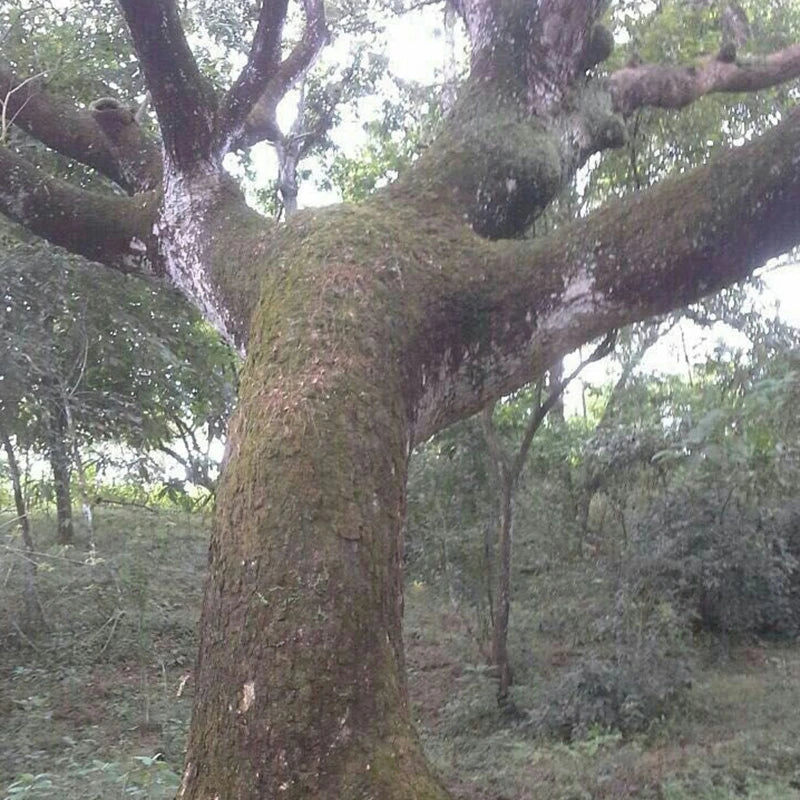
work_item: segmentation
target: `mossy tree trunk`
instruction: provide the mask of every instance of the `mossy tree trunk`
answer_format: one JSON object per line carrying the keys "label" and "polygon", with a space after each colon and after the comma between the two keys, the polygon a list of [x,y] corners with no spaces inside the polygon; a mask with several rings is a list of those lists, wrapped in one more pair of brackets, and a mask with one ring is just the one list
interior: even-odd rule
{"label": "mossy tree trunk", "polygon": [[[325,798],[443,798],[447,796],[426,765],[409,717],[401,633],[402,597],[402,533],[409,438],[406,399],[391,340],[374,322],[385,314],[368,271],[330,265],[317,277],[300,264],[285,287],[272,287],[270,306],[257,313],[242,381],[240,408],[230,431],[230,458],[221,484],[203,616],[195,708],[182,797]],[[277,309],[296,309],[300,319],[286,319]],[[312,305],[297,303],[298,290]]]}
{"label": "mossy tree trunk", "polygon": [[117,268],[166,275],[247,358],[220,491],[203,614],[196,697],[187,762],[178,798],[185,800],[367,800],[426,800],[448,796],[428,768],[409,719],[403,666],[401,565],[406,461],[414,444],[543,374],[559,357],[616,327],[673,309],[728,284],[800,241],[800,114],[792,114],[766,135],[687,173],[528,242],[517,238],[591,155],[624,142],[626,114],[645,104],[679,108],[706,92],[757,89],[800,75],[800,57],[792,47],[745,67],[709,58],[685,68],[641,65],[598,79],[594,72],[614,41],[597,22],[606,7],[604,0],[461,0],[453,4],[465,20],[472,45],[471,73],[439,137],[405,175],[362,205],[296,213],[282,226],[254,214],[221,166],[228,150],[272,136],[276,102],[308,66],[326,37],[322,0],[305,0],[306,31],[290,54],[281,58],[282,4],[263,3],[248,66],[221,96],[203,78],[189,48],[174,0],[120,0],[159,120],[164,168],[153,171],[152,153],[125,107],[73,112],[69,123],[80,124],[80,140],[41,124],[48,111],[64,113],[44,92],[11,94],[7,113],[25,130],[114,180],[133,197],[100,197],[48,177],[0,147],[1,211],[56,242]]}

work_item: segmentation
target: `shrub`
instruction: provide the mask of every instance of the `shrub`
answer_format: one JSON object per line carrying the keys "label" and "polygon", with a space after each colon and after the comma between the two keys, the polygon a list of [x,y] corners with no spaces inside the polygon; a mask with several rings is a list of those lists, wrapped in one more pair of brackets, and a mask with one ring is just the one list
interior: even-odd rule
{"label": "shrub", "polygon": [[734,491],[721,504],[715,492],[683,489],[672,493],[667,502],[657,502],[641,520],[633,545],[634,553],[626,568],[628,591],[632,596],[653,595],[674,603],[695,629],[726,635],[746,633],[794,635],[800,630],[800,575],[798,571],[796,522],[791,515],[781,515],[742,502]]}
{"label": "shrub", "polygon": [[624,734],[645,730],[653,722],[666,716],[682,698],[691,686],[690,672],[686,663],[679,659],[665,656],[652,647],[645,652],[632,656],[627,654],[612,660],[589,659],[579,664],[564,675],[555,686],[545,693],[532,717],[533,728],[538,732],[557,736],[568,741],[585,738],[595,729],[617,730]]}

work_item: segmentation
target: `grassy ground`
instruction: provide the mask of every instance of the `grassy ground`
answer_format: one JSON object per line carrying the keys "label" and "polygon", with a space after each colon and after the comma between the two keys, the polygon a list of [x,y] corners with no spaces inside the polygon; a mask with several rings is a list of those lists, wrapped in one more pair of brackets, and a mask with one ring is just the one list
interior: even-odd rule
{"label": "grassy ground", "polygon": [[[180,514],[100,511],[96,563],[88,563],[85,542],[66,550],[45,546],[52,538],[52,522],[37,518],[34,532],[45,554],[38,578],[50,631],[27,638],[16,627],[21,566],[10,527],[1,528],[0,549],[0,798],[115,800],[119,798],[172,798],[178,783],[192,694],[191,678],[208,531],[203,519]],[[613,732],[597,731],[586,740],[570,745],[531,736],[525,726],[503,719],[495,707],[493,685],[473,636],[470,615],[442,600],[430,586],[412,582],[407,591],[406,639],[412,703],[427,751],[456,797],[466,800],[641,798],[720,800],[727,798],[800,798],[800,647],[761,644],[733,649],[728,660],[698,666],[688,703],[645,733],[626,739]],[[567,569],[531,579],[525,607],[514,607],[519,624],[512,638],[518,666],[515,698],[524,705],[591,645],[590,610],[604,590],[601,575],[588,581],[584,569],[572,575]]]}

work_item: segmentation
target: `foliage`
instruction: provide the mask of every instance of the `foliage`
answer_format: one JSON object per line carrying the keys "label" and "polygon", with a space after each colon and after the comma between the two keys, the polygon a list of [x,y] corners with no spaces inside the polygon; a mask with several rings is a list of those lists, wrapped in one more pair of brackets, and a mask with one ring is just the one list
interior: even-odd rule
{"label": "foliage", "polygon": [[635,657],[627,655],[613,661],[592,659],[580,663],[569,671],[541,701],[541,708],[534,713],[534,728],[538,731],[554,735],[567,740],[586,738],[597,730],[617,730],[625,734],[646,730],[655,721],[662,720],[668,713],[674,713],[679,702],[691,685],[689,669],[683,661],[666,657],[655,649],[649,649]]}
{"label": "foliage", "polygon": [[[68,773],[67,780],[86,782],[103,788],[103,798],[114,796],[144,800],[167,800],[175,795],[180,783],[180,776],[167,765],[159,753],[154,756],[136,756],[125,762],[93,760],[89,766],[77,765]],[[59,779],[55,775],[46,772],[37,774],[25,773],[20,775],[8,786],[7,793],[3,800],[16,800],[23,797],[32,800],[43,800],[53,796],[53,791],[60,787],[53,781]]]}
{"label": "foliage", "polygon": [[438,88],[394,78],[391,88],[394,99],[383,99],[378,117],[365,121],[362,125],[367,141],[353,157],[342,151],[329,154],[323,177],[317,182],[322,189],[337,189],[345,201],[361,202],[377,188],[394,180],[413,161],[432,139],[442,119]]}
{"label": "foliage", "polygon": [[[704,161],[713,148],[742,141],[766,129],[794,104],[794,91],[790,84],[769,91],[731,95],[711,95],[676,114],[656,109],[644,109],[636,112],[629,125],[629,138],[624,148],[607,153],[592,174],[582,193],[586,207],[595,207],[612,195],[625,194],[653,184],[670,172],[686,170]],[[719,10],[723,4],[674,0],[655,4],[652,13],[642,13],[641,3],[622,0],[612,6],[612,20],[617,40],[621,42],[606,65],[610,72],[628,63],[690,63],[693,59],[718,51],[723,39]],[[754,57],[800,39],[800,10],[796,4],[775,0],[746,0],[740,4],[747,13],[754,34],[741,54],[743,58]]]}
{"label": "foliage", "polygon": [[144,453],[162,448],[182,437],[189,480],[209,473],[210,465],[201,463],[203,453],[194,438],[199,427],[206,441],[222,438],[236,390],[236,364],[229,350],[181,299],[148,286],[140,281],[94,268],[51,247],[10,243],[0,255],[0,274],[5,288],[0,319],[0,352],[3,356],[0,410],[8,419],[19,446],[29,446],[40,453],[47,450],[52,407],[68,408],[80,447],[110,443],[123,444]]}
{"label": "foliage", "polygon": [[490,606],[488,592],[486,551],[490,509],[493,508],[486,450],[477,419],[471,419],[450,428],[416,450],[409,463],[408,517],[405,550],[408,577],[438,586],[439,592],[453,601],[470,607],[475,612],[476,635],[484,642],[488,639]]}
{"label": "foliage", "polygon": [[771,360],[770,368],[758,365],[746,376],[738,365],[717,362],[707,367],[715,389],[721,385],[724,403],[708,410],[685,435],[678,450],[667,450],[658,455],[663,460],[676,459],[667,490],[650,497],[635,522],[631,572],[636,590],[674,599],[696,626],[719,632],[797,633],[800,623],[800,591],[798,516],[794,502],[798,447],[794,414],[797,392],[797,376],[791,358],[788,363]]}
{"label": "foliage", "polygon": [[662,526],[658,538],[646,535],[636,541],[643,554],[630,567],[632,590],[639,597],[649,594],[664,598],[672,598],[695,627],[724,634],[745,632],[795,634],[800,626],[800,605],[798,593],[798,565],[796,554],[796,518],[788,529],[770,519],[771,514],[741,507],[735,499],[724,508],[719,507],[719,498],[710,493],[686,490],[668,496],[669,515],[656,513],[648,519],[647,531]]}

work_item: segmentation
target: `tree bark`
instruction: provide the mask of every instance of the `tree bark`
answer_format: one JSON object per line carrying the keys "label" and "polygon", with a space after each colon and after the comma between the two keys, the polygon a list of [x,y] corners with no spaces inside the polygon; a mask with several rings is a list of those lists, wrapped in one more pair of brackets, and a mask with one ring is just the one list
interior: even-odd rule
{"label": "tree bark", "polygon": [[21,474],[12,443],[4,427],[0,427],[0,436],[6,455],[11,479],[18,525],[21,533],[24,549],[26,554],[24,558],[24,569],[25,575],[23,593],[25,616],[23,622],[23,628],[30,631],[38,630],[46,626],[44,615],[36,587],[36,578],[37,564],[35,558],[35,549],[31,533],[29,518],[22,488]]}
{"label": "tree bark", "polygon": [[56,503],[57,533],[56,539],[59,544],[66,545],[72,544],[74,540],[74,533],[72,517],[71,480],[71,464],[67,439],[67,426],[63,408],[57,403],[53,403],[49,416],[49,455],[53,478],[54,491]]}
{"label": "tree bark", "polygon": [[[241,405],[230,430],[230,456],[218,494],[218,508],[202,622],[194,714],[180,799],[199,800],[214,797],[319,799],[367,798],[439,800],[447,795],[426,764],[409,716],[401,632],[402,596],[402,533],[409,438],[406,392],[394,358],[398,333],[379,324],[385,313],[380,287],[367,269],[327,264],[310,273],[306,261],[295,274],[268,287],[272,302],[257,313],[242,381]],[[311,306],[297,300],[298,285],[304,285]]]}

